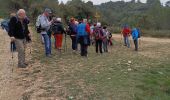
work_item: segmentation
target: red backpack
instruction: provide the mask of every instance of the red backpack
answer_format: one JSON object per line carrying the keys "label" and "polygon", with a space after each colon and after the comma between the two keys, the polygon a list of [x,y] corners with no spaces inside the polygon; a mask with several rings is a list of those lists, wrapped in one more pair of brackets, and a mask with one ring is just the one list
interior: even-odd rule
{"label": "red backpack", "polygon": [[102,28],[98,28],[100,27],[96,28],[94,31],[96,41],[97,40],[102,40],[103,38],[103,33]]}

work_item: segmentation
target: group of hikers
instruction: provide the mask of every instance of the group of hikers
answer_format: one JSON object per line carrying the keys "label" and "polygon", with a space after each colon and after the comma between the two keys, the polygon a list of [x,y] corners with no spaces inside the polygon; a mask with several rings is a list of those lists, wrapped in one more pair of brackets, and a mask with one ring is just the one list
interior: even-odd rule
{"label": "group of hikers", "polygon": [[68,28],[64,28],[61,18],[58,18],[54,16],[52,17],[51,18],[52,12],[51,10],[47,8],[42,14],[38,16],[36,24],[37,30],[37,32],[41,34],[42,36],[42,41],[45,46],[45,55],[48,57],[52,56],[51,55],[51,36],[53,35],[55,39],[55,49],[56,49],[61,52],[62,48],[63,34],[68,35],[70,35],[70,37],[72,41],[72,48],[73,52],[75,52],[79,51],[78,44],[80,44],[81,57],[82,56],[87,57],[88,51],[88,46],[95,44],[96,46],[96,52],[97,54],[100,50],[101,55],[103,52],[108,52],[108,47],[107,49],[108,42],[111,46],[112,44],[111,40],[112,34],[108,31],[106,26],[102,27],[101,23],[97,22],[96,24],[90,24],[87,19],[82,19],[76,20],[75,18],[71,18],[69,21]]}
{"label": "group of hikers", "polygon": [[129,29],[131,28],[127,25],[124,25],[124,26],[121,33],[123,38],[124,38],[124,46],[128,46],[126,47],[130,48],[130,42],[129,38],[131,35],[134,42],[135,47],[135,51],[138,51],[138,41],[141,36],[141,32],[139,28],[135,28],[135,26],[133,29]]}
{"label": "group of hikers", "polygon": [[[44,45],[45,55],[47,57],[51,57],[52,51],[51,53],[52,47],[52,43],[51,41],[53,36],[55,40],[54,44],[56,49],[60,52],[62,51],[62,47],[63,39],[64,35],[69,35],[73,44],[71,46],[74,54],[80,50],[80,55],[84,57],[88,57],[88,46],[92,45],[96,45],[95,46],[96,53],[100,53],[101,54],[105,52],[108,52],[108,45],[113,45],[112,40],[112,34],[107,30],[107,26],[101,26],[103,25],[99,22],[93,24],[89,23],[87,19],[82,19],[76,20],[75,18],[71,18],[69,21],[68,27],[64,29],[64,26],[62,22],[62,19],[58,17],[52,16],[51,17],[52,13],[51,9],[47,8],[46,8],[42,14],[38,16],[38,17],[36,21],[36,27],[37,33],[40,33],[42,41]],[[28,25],[30,22],[29,18],[26,15],[26,13],[24,9],[19,9],[16,15],[12,15],[9,22],[9,29],[8,33],[11,39],[12,47],[14,47],[15,46],[18,53],[18,67],[21,68],[26,68],[28,65],[25,60],[25,54],[26,44],[27,42],[31,42],[31,34],[29,30]],[[138,38],[140,38],[139,29],[135,28],[131,30],[128,26],[129,25],[125,25],[122,31],[122,32],[124,39],[124,45],[128,47],[129,49],[130,45],[129,41],[129,37],[132,33],[133,40],[134,38],[135,49],[137,52],[138,48]],[[77,45],[80,44],[80,47]]]}

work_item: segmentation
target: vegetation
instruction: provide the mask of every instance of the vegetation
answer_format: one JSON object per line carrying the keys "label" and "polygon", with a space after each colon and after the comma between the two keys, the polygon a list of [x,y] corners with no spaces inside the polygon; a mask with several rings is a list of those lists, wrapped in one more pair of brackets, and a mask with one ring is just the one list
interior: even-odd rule
{"label": "vegetation", "polygon": [[139,52],[132,52],[132,48],[128,49],[122,45],[119,38],[115,38],[114,45],[113,47],[109,47],[110,52],[102,55],[95,54],[95,47],[91,46],[89,49],[89,54],[88,58],[81,58],[79,54],[73,54],[71,49],[70,40],[68,36],[67,41],[68,48],[66,52],[62,52],[61,56],[57,51],[53,49],[53,57],[49,58],[44,57],[43,45],[41,45],[39,34],[34,34],[33,45],[33,52],[32,56],[33,67],[27,71],[23,71],[17,80],[19,86],[25,87],[23,98],[29,98],[26,100],[33,100],[31,99],[40,100],[57,100],[55,99],[64,100],[170,100],[170,75],[169,71],[170,63],[170,47],[169,42],[161,42],[162,40],[158,41],[154,41],[150,39],[146,41],[145,40],[139,41],[141,42],[140,47],[141,48]]}
{"label": "vegetation", "polygon": [[[54,11],[55,15],[60,16],[64,18],[71,17],[82,18],[80,17],[94,19],[95,15],[95,12],[98,12],[101,16],[100,22],[102,20],[104,24],[120,26],[126,23],[130,24],[132,26],[138,26],[142,28],[149,29],[154,29],[158,30],[163,29],[168,29],[170,28],[170,24],[168,23],[170,15],[170,11],[169,2],[166,3],[164,7],[159,0],[147,0],[147,3],[141,3],[140,0],[136,2],[133,0],[129,2],[122,1],[112,2],[112,1],[105,3],[100,4],[102,5],[94,5],[93,2],[89,1],[85,3],[81,0],[74,0],[68,1],[65,5],[63,2],[59,3],[58,0],[9,0],[5,2],[5,5],[9,4],[8,5],[8,9],[6,5],[1,8],[6,9],[10,11],[15,11],[20,8],[22,8],[26,9],[31,17],[34,18],[41,13],[44,8],[48,7],[52,9]],[[4,1],[5,0],[0,0],[0,2],[4,2]],[[2,4],[4,5],[4,3],[0,3]]]}

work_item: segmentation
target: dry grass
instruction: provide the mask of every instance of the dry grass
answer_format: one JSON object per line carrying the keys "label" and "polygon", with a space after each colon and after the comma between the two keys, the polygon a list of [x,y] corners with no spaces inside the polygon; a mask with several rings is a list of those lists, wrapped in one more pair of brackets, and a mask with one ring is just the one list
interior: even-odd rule
{"label": "dry grass", "polygon": [[28,70],[20,73],[20,76],[17,81],[18,81],[19,85],[24,87],[26,91],[23,95],[23,100],[170,100],[170,76],[169,72],[170,62],[170,47],[169,43],[159,43],[159,41],[154,42],[142,41],[141,46],[139,52],[134,52],[132,48],[130,49],[125,48],[119,41],[121,40],[117,38],[114,39],[117,41],[114,46],[109,48],[110,52],[105,54],[101,55],[96,54],[93,45],[89,49],[89,54],[88,58],[83,58],[76,54],[72,54],[72,50],[70,48],[70,41],[68,37],[68,46],[69,46],[68,50],[60,55],[53,49],[53,56],[50,58],[46,58],[44,55],[43,47],[41,44],[37,34],[34,35],[32,60],[33,66]]}

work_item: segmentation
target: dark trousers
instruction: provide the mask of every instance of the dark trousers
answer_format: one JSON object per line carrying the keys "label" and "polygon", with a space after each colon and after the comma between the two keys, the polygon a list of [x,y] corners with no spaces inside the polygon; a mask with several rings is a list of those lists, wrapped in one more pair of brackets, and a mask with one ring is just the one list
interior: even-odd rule
{"label": "dark trousers", "polygon": [[96,40],[96,53],[98,53],[98,48],[100,51],[100,53],[103,53],[102,48],[102,40]]}
{"label": "dark trousers", "polygon": [[87,58],[87,52],[88,54],[87,49],[88,49],[87,38],[86,36],[81,36],[78,38],[79,44],[80,42],[81,52],[81,56],[86,56]]}
{"label": "dark trousers", "polygon": [[72,42],[72,48],[73,50],[77,50],[77,40],[76,36],[71,36]]}
{"label": "dark trousers", "polygon": [[136,39],[135,41],[134,39],[135,51],[138,51],[138,39]]}
{"label": "dark trousers", "polygon": [[87,48],[88,46],[84,44],[80,44],[81,46],[81,56],[86,56],[87,58]]}

